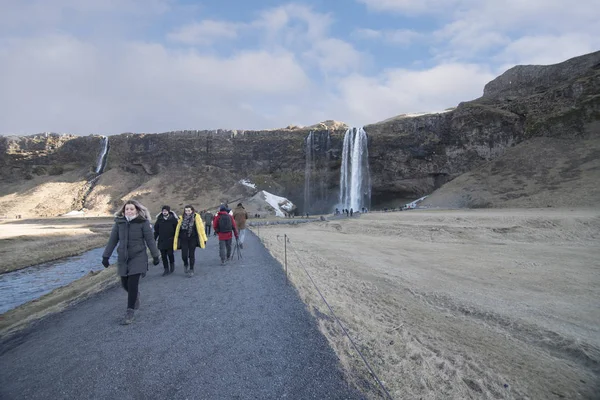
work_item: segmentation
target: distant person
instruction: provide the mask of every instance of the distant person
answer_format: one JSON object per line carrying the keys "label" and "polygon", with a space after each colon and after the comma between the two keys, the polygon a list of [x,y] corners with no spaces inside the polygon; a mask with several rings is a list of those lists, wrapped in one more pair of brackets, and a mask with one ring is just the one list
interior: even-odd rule
{"label": "distant person", "polygon": [[162,277],[174,272],[174,239],[178,220],[176,214],[170,210],[170,206],[164,205],[160,214],[158,215],[154,225],[154,240],[158,239],[158,249],[160,250],[164,271]]}
{"label": "distant person", "polygon": [[209,237],[211,233],[212,223],[214,216],[210,211],[205,210],[204,217],[203,215],[203,220],[205,228],[205,233],[207,237]]}
{"label": "distant person", "polygon": [[246,229],[246,222],[248,218],[248,214],[242,204],[243,203],[238,203],[237,207],[233,210],[233,215],[239,234],[239,244],[241,249],[243,249],[243,244],[245,239]]}
{"label": "distant person", "polygon": [[106,269],[109,265],[109,259],[116,246],[118,255],[118,273],[121,278],[122,287],[128,292],[127,310],[122,324],[127,325],[132,323],[134,319],[134,310],[139,309],[140,305],[139,283],[141,275],[147,273],[148,265],[147,247],[153,256],[153,265],[159,265],[159,252],[153,237],[150,221],[151,216],[147,208],[135,200],[128,200],[115,215],[113,227],[109,239],[102,256],[102,263]]}
{"label": "distant person", "polygon": [[352,217],[354,212],[352,207],[350,210],[350,216]]}
{"label": "distant person", "polygon": [[231,256],[231,247],[233,235],[238,239],[238,233],[234,218],[229,213],[226,206],[222,205],[213,222],[214,231],[219,235],[219,250],[222,266],[227,261],[229,261]]}
{"label": "distant person", "polygon": [[190,278],[194,276],[195,256],[195,251],[196,247],[205,248],[207,238],[204,225],[200,216],[191,205],[185,205],[183,215],[179,218],[173,243],[174,250],[181,249],[181,254],[184,266],[184,273]]}

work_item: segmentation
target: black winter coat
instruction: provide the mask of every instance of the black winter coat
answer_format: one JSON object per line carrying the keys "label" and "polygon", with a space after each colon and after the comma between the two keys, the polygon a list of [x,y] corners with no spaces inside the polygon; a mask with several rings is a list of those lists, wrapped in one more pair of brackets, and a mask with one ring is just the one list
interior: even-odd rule
{"label": "black winter coat", "polygon": [[146,248],[149,248],[152,256],[158,258],[160,254],[152,237],[152,232],[149,221],[140,216],[129,222],[123,216],[117,216],[107,245],[103,253],[103,257],[110,257],[116,246],[118,255],[118,272],[120,276],[126,276],[145,273],[148,269],[148,260]]}
{"label": "black winter coat", "polygon": [[159,215],[154,225],[154,237],[155,241],[158,237],[158,249],[163,250],[172,250],[178,220],[173,213],[174,212],[169,212],[168,219],[165,219],[162,214]]}

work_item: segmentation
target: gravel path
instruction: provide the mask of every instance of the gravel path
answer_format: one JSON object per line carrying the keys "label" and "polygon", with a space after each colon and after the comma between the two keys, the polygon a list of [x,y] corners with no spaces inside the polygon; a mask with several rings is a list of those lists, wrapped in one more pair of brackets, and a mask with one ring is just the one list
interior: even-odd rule
{"label": "gravel path", "polygon": [[56,316],[44,320],[18,339],[2,345],[0,360],[0,399],[282,399],[356,399],[364,397],[345,381],[337,358],[293,288],[285,285],[285,276],[280,265],[268,253],[254,235],[248,232],[242,259],[221,266],[218,257],[218,240],[212,236],[205,250],[197,249],[196,275],[191,279],[184,276],[180,253],[176,252],[176,272],[161,278],[162,266],[153,267],[141,283],[142,307],[136,314],[136,321],[130,326],[118,325],[126,307],[126,293],[120,288],[108,290]]}

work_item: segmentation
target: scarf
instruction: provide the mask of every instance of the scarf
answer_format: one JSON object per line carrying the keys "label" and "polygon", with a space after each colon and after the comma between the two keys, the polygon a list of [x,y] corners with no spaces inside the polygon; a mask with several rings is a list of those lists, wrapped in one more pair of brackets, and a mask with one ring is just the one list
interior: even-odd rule
{"label": "scarf", "polygon": [[184,214],[182,223],[181,230],[186,231],[187,231],[187,236],[191,238],[194,226],[194,213],[190,214],[191,215]]}

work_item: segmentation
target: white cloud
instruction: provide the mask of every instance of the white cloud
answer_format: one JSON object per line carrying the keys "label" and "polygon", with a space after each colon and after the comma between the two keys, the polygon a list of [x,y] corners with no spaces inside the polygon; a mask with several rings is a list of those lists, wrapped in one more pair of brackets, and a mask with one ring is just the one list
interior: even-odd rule
{"label": "white cloud", "polygon": [[358,2],[366,5],[370,10],[377,11],[388,11],[411,14],[429,14],[440,13],[445,10],[454,8],[465,0],[422,0],[418,1],[414,0],[357,0]]}
{"label": "white cloud", "polygon": [[317,41],[310,50],[305,53],[306,57],[316,63],[324,72],[339,72],[343,73],[355,70],[359,68],[361,63],[361,53],[356,50],[353,46],[346,42],[335,38],[328,38]]}
{"label": "white cloud", "polygon": [[347,110],[346,115],[351,115],[353,123],[361,125],[371,123],[404,113],[441,111],[449,107],[454,107],[460,102],[476,98],[482,95],[484,85],[495,77],[488,69],[477,65],[454,63],[441,65],[425,70],[392,69],[374,77],[369,77],[358,75],[352,75],[342,80],[339,84],[341,108]]}
{"label": "white cloud", "polygon": [[186,25],[168,34],[167,37],[171,40],[191,45],[204,44],[210,44],[219,39],[233,39],[237,38],[239,30],[243,25],[224,21],[204,20],[192,24]]}
{"label": "white cloud", "polygon": [[600,37],[586,34],[576,33],[571,34],[530,36],[522,37],[508,44],[496,58],[500,62],[504,63],[505,66],[511,66],[519,64],[524,64],[545,65],[558,63],[570,58],[584,54],[590,53],[600,49]]}
{"label": "white cloud", "polygon": [[407,45],[411,44],[417,40],[424,37],[422,34],[416,31],[407,29],[385,30],[376,30],[368,28],[364,28],[362,29],[357,29],[353,32],[353,36],[362,39],[375,39],[382,40],[390,44],[403,45]]}
{"label": "white cloud", "polygon": [[228,58],[219,58],[190,51],[172,51],[158,44],[126,43],[119,46],[102,47],[67,36],[55,36],[37,39],[14,40],[0,50],[0,63],[3,67],[0,83],[4,93],[0,96],[0,131],[4,133],[22,133],[53,130],[84,134],[91,133],[117,133],[125,131],[161,131],[181,128],[202,129],[211,127],[236,128],[261,128],[274,123],[284,127],[288,121],[281,119],[273,121],[266,116],[248,109],[245,104],[262,104],[262,109],[276,110],[288,98],[301,95],[311,88],[311,83],[296,61],[294,55],[288,52],[272,53],[262,51],[241,53]]}

